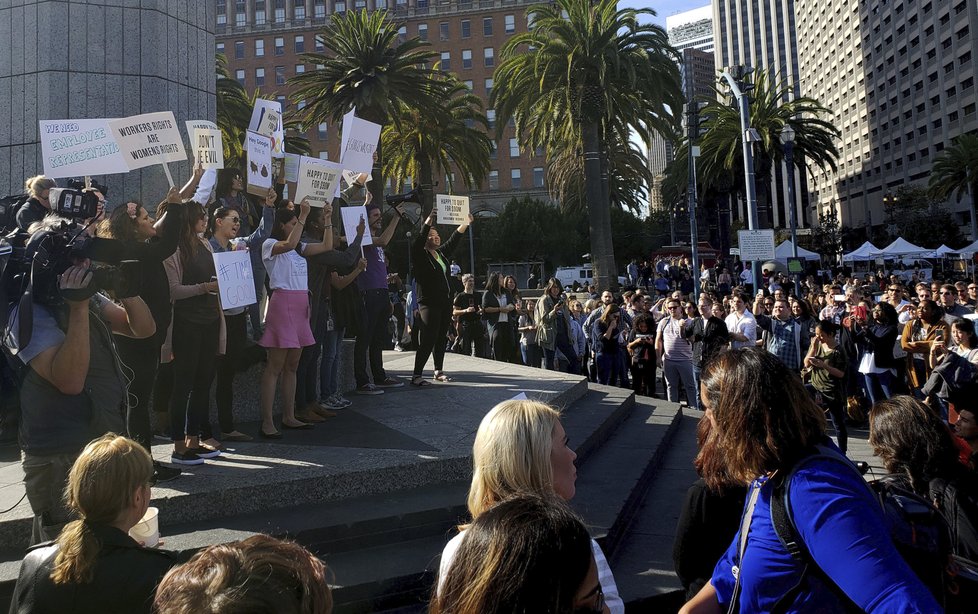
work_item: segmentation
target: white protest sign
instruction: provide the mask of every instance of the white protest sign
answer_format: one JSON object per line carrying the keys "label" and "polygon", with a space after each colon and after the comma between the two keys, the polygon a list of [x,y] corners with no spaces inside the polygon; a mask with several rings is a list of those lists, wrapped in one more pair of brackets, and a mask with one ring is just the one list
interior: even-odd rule
{"label": "white protest sign", "polygon": [[188,136],[192,136],[194,129],[198,129],[219,130],[218,126],[213,122],[206,120],[186,120],[185,124]]}
{"label": "white protest sign", "polygon": [[357,227],[362,219],[364,221],[366,228],[361,242],[361,246],[371,245],[373,243],[369,225],[369,219],[365,204],[359,206],[341,207],[341,215],[346,238],[348,243],[352,243],[355,239],[357,235]]}
{"label": "white protest sign", "polygon": [[172,111],[150,113],[112,120],[108,124],[127,164],[131,171],[148,166],[170,162],[179,162],[187,159],[186,153],[178,126]]}
{"label": "white protest sign", "polygon": [[757,230],[742,230],[738,231],[738,238],[740,257],[741,261],[766,261],[775,259],[775,238],[773,229],[761,229]]}
{"label": "white protest sign", "polygon": [[50,178],[59,178],[108,174],[127,173],[129,169],[108,126],[110,119],[79,119],[77,120],[43,120],[39,122],[40,139],[42,152],[44,174]]}
{"label": "white protest sign", "polygon": [[202,166],[204,170],[215,169],[224,169],[224,163],[222,135],[221,130],[216,130],[196,128],[191,134],[192,149],[194,156],[194,166]]}
{"label": "white protest sign", "polygon": [[[348,170],[343,170],[343,178],[347,185],[348,186],[352,186],[356,179],[361,173],[359,172]],[[367,173],[367,177],[364,183],[368,182],[372,179],[372,175],[369,173]]]}
{"label": "white protest sign", "polygon": [[299,163],[298,176],[296,187],[296,197],[300,199],[308,198],[310,205],[320,207],[332,202],[333,196],[340,179],[342,169],[338,164],[312,157],[302,156]]}
{"label": "white protest sign", "polygon": [[239,250],[224,252],[214,253],[213,257],[217,276],[221,305],[223,309],[227,309],[249,305],[257,302],[252,266],[248,250]]}
{"label": "white protest sign", "polygon": [[295,154],[286,153],[284,157],[285,171],[285,181],[294,183],[298,181],[299,163],[302,156]]}
{"label": "white protest sign", "polygon": [[272,143],[271,138],[248,130],[246,140],[247,164],[247,193],[263,197],[267,194],[268,189],[272,187],[272,164],[271,153]]}
{"label": "white protest sign", "polygon": [[459,196],[438,194],[436,197],[437,219],[437,224],[467,224],[470,208],[469,197],[465,196]]}
{"label": "white protest sign", "polygon": [[373,166],[373,156],[380,137],[381,125],[355,117],[353,110],[343,118],[343,129],[340,154],[340,162],[343,168],[355,172],[369,172]]}
{"label": "white protest sign", "polygon": [[274,157],[284,157],[284,129],[282,119],[282,108],[280,102],[262,99],[256,99],[252,117],[249,126],[249,130],[259,133],[272,139],[272,148],[271,152]]}

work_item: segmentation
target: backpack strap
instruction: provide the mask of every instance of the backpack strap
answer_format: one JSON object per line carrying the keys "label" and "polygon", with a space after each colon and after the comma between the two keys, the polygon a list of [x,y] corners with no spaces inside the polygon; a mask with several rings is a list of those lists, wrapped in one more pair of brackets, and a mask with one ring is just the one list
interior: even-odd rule
{"label": "backpack strap", "polygon": [[811,575],[818,575],[825,585],[832,590],[848,610],[861,611],[827,574],[825,574],[811,556],[799,533],[790,509],[790,487],[791,481],[797,471],[810,462],[823,459],[835,461],[848,467],[855,472],[859,473],[849,459],[827,446],[818,445],[801,455],[786,472],[774,477],[773,490],[770,503],[772,525],[782,545],[791,556],[802,565],[803,570],[796,584],[789,589],[772,607],[772,614],[787,612]]}

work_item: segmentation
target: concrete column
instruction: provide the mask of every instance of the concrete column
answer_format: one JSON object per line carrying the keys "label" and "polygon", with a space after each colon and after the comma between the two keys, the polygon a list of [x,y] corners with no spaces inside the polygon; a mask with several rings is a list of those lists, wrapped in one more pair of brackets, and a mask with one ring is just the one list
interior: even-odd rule
{"label": "concrete column", "polygon": [[291,25],[294,20],[294,10],[295,0],[286,0],[285,6],[286,18],[286,23]]}
{"label": "concrete column", "polygon": [[[6,34],[5,40],[18,40],[9,53],[0,53],[0,194],[21,193],[25,178],[44,172],[38,121],[45,120],[123,117],[156,111],[172,111],[186,140],[184,121],[191,119],[216,120],[214,65],[216,6],[213,1],[183,0],[145,0],[121,4],[116,0],[90,0],[86,3],[67,3],[44,0],[21,0],[12,7],[10,2],[0,3],[0,36]],[[110,188],[109,202],[115,204],[137,197],[152,207],[163,199],[168,187],[162,168],[157,165],[128,173],[95,177]],[[168,165],[176,183],[181,184],[190,176],[190,161]],[[142,32],[141,36],[117,37],[118,32]],[[116,40],[116,47],[107,52],[104,41]],[[16,36],[10,33],[11,24],[17,24]],[[51,37],[50,32],[62,32],[64,36]]]}

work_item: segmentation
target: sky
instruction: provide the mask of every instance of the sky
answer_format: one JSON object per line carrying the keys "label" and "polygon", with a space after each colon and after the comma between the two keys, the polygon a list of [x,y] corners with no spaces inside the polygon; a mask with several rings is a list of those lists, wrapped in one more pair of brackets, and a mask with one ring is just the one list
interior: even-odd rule
{"label": "sky", "polygon": [[705,6],[711,4],[711,0],[622,0],[618,3],[620,7],[642,8],[652,8],[657,14],[652,21],[664,27],[666,17],[677,13]]}

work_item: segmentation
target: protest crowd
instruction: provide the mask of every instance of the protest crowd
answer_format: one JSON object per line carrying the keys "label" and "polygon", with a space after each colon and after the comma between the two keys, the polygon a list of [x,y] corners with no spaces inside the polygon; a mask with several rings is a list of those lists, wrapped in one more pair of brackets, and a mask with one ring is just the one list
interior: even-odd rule
{"label": "protest crowd", "polygon": [[[341,194],[315,206],[295,189],[299,202],[287,197],[284,165],[259,197],[239,169],[206,170],[198,165],[188,182],[149,206],[93,183],[65,191],[45,175],[27,179],[25,199],[12,214],[14,251],[5,273],[4,386],[19,400],[19,438],[27,497],[34,515],[32,547],[22,565],[11,612],[66,611],[72,601],[96,603],[110,593],[129,612],[329,612],[331,600],[324,563],[296,544],[264,536],[206,548],[185,561],[164,549],[145,547],[127,534],[147,513],[152,485],[223,454],[227,443],[288,437],[288,430],[315,428],[352,404],[340,388],[339,357],[344,339],[352,339],[356,395],[373,396],[407,385],[423,389],[453,380],[445,358],[454,353],[572,374],[702,410],[696,465],[702,479],[690,488],[676,538],[675,567],[689,598],[683,612],[843,611],[910,612],[967,611],[956,599],[971,598],[963,574],[949,579],[946,568],[971,569],[978,558],[978,339],[973,322],[978,284],[962,280],[904,281],[883,271],[861,276],[842,271],[809,275],[796,286],[782,273],[754,280],[747,265],[724,263],[694,271],[686,257],[650,258],[626,266],[626,291],[492,274],[481,284],[451,258],[468,230],[471,215],[442,242],[436,211],[425,218],[411,248],[414,265],[406,281],[388,269],[384,252],[405,214],[397,203],[387,217],[364,189],[368,174],[353,174]],[[534,401],[510,400],[493,407],[475,436],[468,522],[444,547],[431,612],[625,612],[611,567],[581,519],[566,505],[575,495],[574,455],[555,409]],[[907,554],[887,531],[881,499],[846,456],[849,428],[869,426],[871,445],[894,477],[885,487],[934,511],[930,528],[946,529],[947,543],[919,556]],[[261,424],[254,434],[239,430],[235,417],[236,379],[259,364]],[[406,383],[387,374],[383,350],[416,351],[413,375]],[[223,283],[231,266],[249,268],[247,300],[237,300]],[[155,434],[172,442],[170,464],[154,462],[150,446]],[[65,197],[91,204],[90,215],[64,216]],[[350,206],[364,207],[351,224],[340,211]],[[115,263],[108,276],[94,262]]]}

